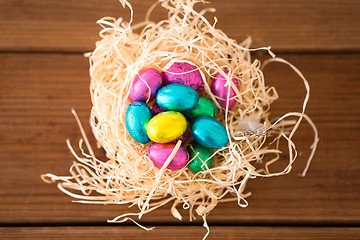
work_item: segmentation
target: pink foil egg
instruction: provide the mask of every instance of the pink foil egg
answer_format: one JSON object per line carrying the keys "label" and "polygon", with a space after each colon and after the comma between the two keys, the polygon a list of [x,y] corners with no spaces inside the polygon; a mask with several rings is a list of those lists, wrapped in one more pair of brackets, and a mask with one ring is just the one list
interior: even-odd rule
{"label": "pink foil egg", "polygon": [[[165,85],[172,84],[181,84],[189,86],[196,90],[198,92],[202,91],[204,90],[204,86],[203,79],[200,72],[197,68],[196,66],[186,62],[174,62],[167,70],[163,73],[164,77],[164,81]],[[184,73],[185,74],[178,74],[180,73]],[[191,71],[194,70],[196,71]],[[172,74],[175,73],[177,74]]]}
{"label": "pink foil egg", "polygon": [[136,102],[138,101],[145,102],[149,99],[149,94],[151,94],[150,97],[149,101],[152,101],[155,97],[158,90],[162,85],[163,81],[163,77],[162,73],[155,69],[151,68],[150,68],[143,71],[134,78],[133,84],[131,88],[129,97],[132,102]]}
{"label": "pink foil egg", "polygon": [[[211,86],[211,90],[213,94],[217,97],[216,99],[220,106],[224,109],[226,109],[227,101],[228,90],[228,86],[224,86],[227,82],[226,78],[221,74],[217,73],[214,78]],[[229,102],[228,109],[230,109],[236,104],[236,100],[231,98],[237,95],[230,84],[229,88],[230,86]],[[238,86],[236,78],[232,78],[233,83],[238,87]],[[228,71],[223,71],[227,74],[228,74]]]}
{"label": "pink foil egg", "polygon": [[[151,159],[155,167],[159,168],[160,169],[163,165],[171,153],[175,146],[175,144],[173,143],[153,143],[148,146],[148,147],[146,155]],[[182,168],[185,167],[189,159],[189,155],[186,149],[182,146],[181,146],[172,160],[166,168],[172,170],[177,170]]]}

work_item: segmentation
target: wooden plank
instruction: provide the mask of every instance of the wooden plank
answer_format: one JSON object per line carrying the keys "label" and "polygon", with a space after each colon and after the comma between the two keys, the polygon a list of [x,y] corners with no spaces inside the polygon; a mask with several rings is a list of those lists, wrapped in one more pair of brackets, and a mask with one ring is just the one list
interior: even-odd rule
{"label": "wooden plank", "polygon": [[[360,22],[360,2],[355,0],[320,0],[316,1],[302,0],[298,1],[276,0],[272,1],[260,0],[214,0],[209,6],[218,8],[216,15],[219,20],[218,27],[222,29],[230,36],[239,41],[250,35],[254,40],[254,46],[272,46],[276,51],[358,51],[360,47],[360,29],[357,23]],[[95,22],[102,17],[107,16],[121,17],[128,19],[129,11],[125,9],[115,0],[88,0],[78,1],[72,0],[58,1],[36,0],[1,0],[0,5],[0,51],[89,51],[94,48],[100,28]],[[135,10],[135,22],[142,21],[147,10],[154,1],[150,0],[131,1]],[[153,15],[155,21],[162,19],[164,15],[160,10]],[[213,15],[208,15],[212,19]]]}
{"label": "wooden plank", "polygon": [[[0,239],[77,239],[140,239],[156,240],[161,239],[201,239],[206,232],[203,227],[179,226],[168,227],[164,226],[157,227],[153,230],[148,232],[136,227],[125,227],[114,226],[110,227],[22,227],[0,228]],[[238,239],[245,240],[262,239],[266,240],[301,239],[307,240],[316,239],[321,240],[325,239],[329,240],[332,239],[336,240],[341,239],[358,239],[360,234],[360,228],[355,228],[301,227],[267,227],[215,226],[210,228],[210,236],[206,239]]]}
{"label": "wooden plank", "polygon": [[[88,90],[89,80],[87,59],[77,54],[24,54],[0,54],[0,160],[2,166],[0,170],[0,224],[102,223],[120,214],[137,211],[126,206],[102,206],[71,203],[71,199],[60,192],[55,185],[44,184],[40,178],[40,174],[48,172],[67,176],[69,167],[74,159],[66,147],[64,139],[68,138],[76,145],[80,135],[69,108],[74,107],[85,125],[86,132],[91,136],[91,131],[87,121],[91,105]],[[247,189],[254,194],[248,198],[249,208],[239,208],[236,203],[219,204],[208,217],[210,224],[341,224],[360,224],[360,196],[359,159],[360,153],[358,133],[360,129],[360,98],[360,82],[356,73],[360,70],[360,55],[301,55],[284,56],[303,71],[311,83],[312,97],[309,104],[308,112],[317,125],[321,139],[319,148],[307,177],[303,178],[297,176],[302,170],[309,152],[308,148],[313,138],[310,128],[304,125],[297,135],[296,141],[300,155],[291,174],[286,176],[268,179],[257,179],[250,182]],[[274,65],[265,71],[266,80],[277,87],[281,99],[273,105],[272,111],[274,119],[289,111],[299,111],[304,91],[299,79],[286,66]],[[179,222],[171,216],[168,206],[147,215],[142,219],[143,223]],[[92,145],[95,146],[94,138],[91,138]],[[184,214],[184,222],[189,218]],[[199,217],[196,222],[202,222]],[[102,153],[97,151],[101,158]]]}

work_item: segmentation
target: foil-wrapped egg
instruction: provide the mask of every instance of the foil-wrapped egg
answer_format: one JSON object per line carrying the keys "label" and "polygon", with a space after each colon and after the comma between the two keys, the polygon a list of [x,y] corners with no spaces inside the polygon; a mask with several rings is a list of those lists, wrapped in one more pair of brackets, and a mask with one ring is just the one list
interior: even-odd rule
{"label": "foil-wrapped egg", "polygon": [[165,85],[172,84],[181,84],[189,86],[196,90],[198,92],[203,91],[204,89],[204,84],[202,76],[199,69],[197,69],[197,65],[191,64],[187,62],[175,62],[163,73],[164,77],[164,81]]}
{"label": "foil-wrapped egg", "polygon": [[132,102],[140,101],[143,102],[152,101],[155,97],[158,90],[162,85],[163,81],[163,77],[162,73],[155,69],[151,68],[150,68],[143,71],[135,77],[131,88],[129,97]]}
{"label": "foil-wrapped egg", "polygon": [[193,120],[198,117],[206,117],[217,118],[218,114],[218,109],[215,103],[212,101],[204,97],[199,97],[199,100],[197,106],[193,109],[184,112],[184,114],[188,119]]}
{"label": "foil-wrapped egg", "polygon": [[187,122],[185,117],[181,113],[173,111],[170,111],[161,113],[155,116],[148,122],[146,132],[150,139],[155,142],[162,143],[168,143],[173,141],[183,135],[187,128]]}
{"label": "foil-wrapped egg", "polygon": [[187,166],[191,171],[195,173],[199,172],[204,171],[211,167],[213,160],[212,156],[213,152],[213,150],[209,148],[207,148],[201,145],[195,141],[192,141],[187,148],[188,152],[190,156],[190,162]]}
{"label": "foil-wrapped egg", "polygon": [[[153,143],[148,146],[148,148],[146,154],[151,160],[156,168],[161,168],[173,150],[176,144],[172,143]],[[180,146],[180,147],[172,160],[166,168],[172,170],[177,170],[183,168],[187,163],[189,159],[189,155],[186,149],[182,146]]]}
{"label": "foil-wrapped egg", "polygon": [[183,112],[195,108],[198,102],[199,97],[196,91],[190,87],[185,85],[177,84],[172,84],[164,87],[159,90],[156,97],[156,101],[159,106],[163,109],[167,111],[176,111]]}
{"label": "foil-wrapped egg", "polygon": [[[229,83],[229,85],[225,87],[225,85],[227,82],[226,78],[221,73],[217,73],[214,78],[211,86],[211,90],[213,94],[217,97],[216,99],[220,106],[224,109],[226,109],[228,94],[229,92],[229,100],[228,109],[231,109],[236,103],[236,99],[230,99],[237,95],[236,94],[233,88]],[[232,78],[232,82],[234,83],[237,88],[238,84],[236,78]],[[225,71],[225,74],[228,75],[228,71]],[[229,90],[230,87],[230,92]]]}
{"label": "foil-wrapped egg", "polygon": [[150,142],[150,140],[146,132],[147,125],[150,120],[152,117],[152,113],[149,107],[143,102],[134,102],[128,106],[125,116],[125,119],[126,127],[129,133],[133,139],[140,143],[146,143]]}
{"label": "foil-wrapped egg", "polygon": [[199,117],[194,120],[191,127],[191,134],[196,141],[200,144],[208,148],[215,149],[223,148],[227,145],[229,141],[226,129],[224,125],[218,121],[212,118],[204,117]]}

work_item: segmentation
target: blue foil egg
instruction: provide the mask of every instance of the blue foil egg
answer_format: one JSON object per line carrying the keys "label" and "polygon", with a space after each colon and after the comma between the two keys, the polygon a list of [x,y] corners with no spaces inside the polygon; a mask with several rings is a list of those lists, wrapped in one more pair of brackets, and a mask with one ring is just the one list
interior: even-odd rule
{"label": "blue foil egg", "polygon": [[130,104],[126,112],[125,119],[126,127],[129,133],[133,139],[140,143],[146,143],[150,142],[150,140],[146,132],[147,125],[150,120],[152,117],[152,113],[149,107],[143,102],[135,102],[131,104]]}
{"label": "blue foil egg", "polygon": [[226,129],[224,125],[218,121],[212,118],[206,117],[200,117],[195,119],[192,125],[191,129],[191,133],[194,139],[200,144],[208,148],[214,149],[218,149],[226,146],[229,141]]}
{"label": "blue foil egg", "polygon": [[195,108],[198,102],[199,97],[196,91],[192,88],[186,85],[176,84],[172,84],[164,87],[159,90],[156,97],[156,101],[159,106],[163,109],[169,111],[176,111],[183,112]]}

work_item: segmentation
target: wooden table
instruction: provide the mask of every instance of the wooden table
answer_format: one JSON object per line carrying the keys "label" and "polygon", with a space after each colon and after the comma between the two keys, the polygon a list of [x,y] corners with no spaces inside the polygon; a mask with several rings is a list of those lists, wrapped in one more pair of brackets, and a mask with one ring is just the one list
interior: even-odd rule
{"label": "wooden table", "polygon": [[[129,13],[115,0],[52,1],[48,0],[0,0],[0,159],[1,163],[0,174],[0,238],[19,239],[141,239],[201,239],[205,232],[200,218],[191,223],[186,219],[180,222],[172,217],[168,206],[146,215],[140,222],[147,226],[156,226],[155,230],[146,232],[130,223],[119,225],[106,223],[107,219],[129,211],[126,206],[108,205],[83,205],[71,202],[71,198],[60,192],[55,184],[49,185],[42,182],[39,175],[49,172],[66,176],[69,167],[74,160],[65,143],[66,137],[75,143],[80,139],[80,133],[70,112],[71,107],[75,108],[85,125],[85,131],[91,132],[87,121],[91,105],[89,94],[88,60],[82,54],[93,49],[100,27],[95,24],[96,20],[104,16],[127,17]],[[304,168],[312,138],[311,128],[304,123],[295,137],[300,155],[291,173],[282,177],[257,179],[250,182],[247,189],[252,192],[247,209],[240,208],[236,203],[219,204],[208,217],[211,233],[208,239],[360,239],[360,134],[360,78],[360,1],[348,0],[300,0],[296,1],[280,0],[216,0],[211,6],[217,7],[218,27],[239,41],[251,34],[255,46],[272,46],[274,52],[290,61],[304,73],[311,85],[311,97],[307,112],[317,125],[321,139],[314,160],[305,179],[297,176]],[[292,110],[300,111],[299,105],[305,93],[299,79],[287,66],[275,64],[264,71],[267,84],[276,86],[280,94],[280,100],[273,105],[272,112],[275,117]],[[142,21],[145,11],[153,2],[146,0],[133,0],[136,21]],[[153,16],[155,20],[162,18],[160,14]],[[253,58],[264,58],[260,53]]]}

